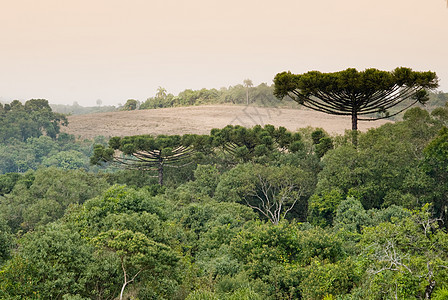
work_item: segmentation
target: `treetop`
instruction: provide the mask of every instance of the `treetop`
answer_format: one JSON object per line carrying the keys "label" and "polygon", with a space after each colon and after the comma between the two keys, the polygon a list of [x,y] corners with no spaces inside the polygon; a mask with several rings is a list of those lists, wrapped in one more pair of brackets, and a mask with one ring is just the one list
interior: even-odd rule
{"label": "treetop", "polygon": [[300,91],[301,95],[306,97],[315,95],[321,93],[334,93],[340,95],[352,95],[357,96],[361,95],[368,96],[374,95],[378,91],[388,91],[402,87],[425,89],[432,89],[438,87],[438,79],[435,72],[428,71],[422,72],[413,71],[411,68],[400,67],[390,72],[371,68],[361,71],[351,68],[342,71],[330,73],[324,73],[317,71],[312,71],[302,74],[292,74],[290,71],[277,74],[274,80],[275,86],[274,95],[280,99],[295,91]]}

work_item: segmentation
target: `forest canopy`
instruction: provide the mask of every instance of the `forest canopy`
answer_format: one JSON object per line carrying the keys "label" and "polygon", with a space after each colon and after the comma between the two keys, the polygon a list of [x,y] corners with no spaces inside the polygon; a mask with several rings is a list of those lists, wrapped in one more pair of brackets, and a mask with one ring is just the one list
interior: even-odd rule
{"label": "forest canopy", "polygon": [[[207,299],[421,299],[445,299],[448,294],[447,172],[448,116],[445,93],[430,95],[439,105],[430,111],[415,107],[406,110],[401,120],[359,133],[357,147],[352,146],[350,133],[334,136],[319,128],[302,128],[293,132],[271,125],[251,127],[231,126],[213,129],[208,135],[160,135],[156,136],[98,137],[93,141],[81,141],[67,134],[48,135],[44,126],[36,137],[6,139],[0,143],[0,239],[0,299],[173,299],[184,300]],[[51,115],[44,102],[33,102],[27,105],[12,104],[25,116],[33,116],[37,110]],[[170,157],[173,168],[163,169],[163,185],[159,184],[157,161]],[[130,168],[119,168],[120,161],[129,163]]]}

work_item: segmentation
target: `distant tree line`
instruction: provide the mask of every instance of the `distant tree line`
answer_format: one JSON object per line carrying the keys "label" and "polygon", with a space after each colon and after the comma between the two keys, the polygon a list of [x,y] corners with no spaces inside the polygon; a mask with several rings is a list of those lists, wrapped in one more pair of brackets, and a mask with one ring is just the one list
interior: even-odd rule
{"label": "distant tree line", "polygon": [[148,99],[140,104],[139,109],[148,109],[172,107],[185,106],[212,104],[249,104],[261,106],[276,106],[280,105],[284,106],[293,105],[292,101],[286,101],[280,102],[273,94],[273,86],[263,83],[255,87],[250,80],[246,79],[244,83],[233,86],[225,87],[218,89],[205,89],[205,88],[198,90],[187,89],[181,92],[176,96],[168,92],[160,86],[155,96]]}
{"label": "distant tree line", "polygon": [[74,102],[72,105],[58,104],[50,104],[50,105],[53,110],[53,111],[67,115],[77,115],[86,114],[97,113],[115,111],[118,109],[114,106],[102,106],[99,104],[103,102],[97,101],[97,106],[85,107],[78,104],[78,102]]}

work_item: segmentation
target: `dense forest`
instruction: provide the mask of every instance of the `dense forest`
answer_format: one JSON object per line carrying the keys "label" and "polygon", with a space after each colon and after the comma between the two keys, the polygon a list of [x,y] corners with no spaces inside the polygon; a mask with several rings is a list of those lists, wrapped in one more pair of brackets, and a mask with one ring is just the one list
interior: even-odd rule
{"label": "dense forest", "polygon": [[[59,131],[67,122],[66,116],[52,110],[46,100],[37,99],[0,105],[0,299],[189,299],[448,299],[448,118],[447,93],[431,94],[427,109],[416,107],[406,110],[401,119],[358,135],[356,148],[352,142],[352,132],[333,137],[320,128],[305,128],[292,132],[269,125],[250,128],[235,126],[214,129],[207,135],[143,136],[119,137],[81,141]],[[161,88],[156,96],[143,103],[127,101],[122,109],[142,109],[211,103],[257,104],[280,103],[272,95],[272,87],[265,85],[254,87],[248,81],[242,86],[218,90],[185,91],[174,97]],[[264,89],[270,98],[256,98],[256,91]],[[232,90],[240,95],[226,97]]]}

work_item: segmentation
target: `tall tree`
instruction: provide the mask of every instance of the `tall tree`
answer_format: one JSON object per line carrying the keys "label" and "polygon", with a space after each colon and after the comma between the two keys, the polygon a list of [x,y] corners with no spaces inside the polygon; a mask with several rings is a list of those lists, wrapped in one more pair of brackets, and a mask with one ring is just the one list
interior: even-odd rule
{"label": "tall tree", "polygon": [[448,246],[446,233],[438,227],[440,219],[432,217],[430,205],[426,205],[420,210],[414,211],[411,216],[391,222],[385,222],[373,227],[364,228],[360,244],[366,250],[362,256],[363,264],[367,267],[365,276],[361,288],[364,294],[360,296],[382,295],[381,298],[394,299],[436,299],[431,297],[433,290],[444,286],[446,279],[448,260],[447,252]]}
{"label": "tall tree", "polygon": [[306,219],[307,201],[313,190],[315,185],[315,179],[312,173],[295,166],[269,166],[258,164],[246,163],[248,164],[240,164],[222,176],[216,190],[216,198],[220,201],[233,201],[245,204],[262,215],[274,225],[278,225],[281,219],[285,219],[287,215],[302,221]]}
{"label": "tall tree", "polygon": [[175,167],[180,167],[188,163],[187,159],[199,152],[207,152],[211,143],[210,137],[206,136],[194,135],[187,134],[182,136],[176,135],[169,136],[167,135],[160,135],[156,137],[149,135],[145,135],[122,137],[114,137],[110,139],[108,149],[101,145],[96,145],[94,149],[94,154],[91,158],[91,164],[98,164],[104,162],[114,162],[122,165],[129,169],[149,170],[153,170],[157,171],[158,183],[163,186],[164,166]]}
{"label": "tall tree", "polygon": [[244,81],[244,85],[246,88],[246,104],[249,105],[249,90],[252,86],[253,88],[253,82],[249,79],[245,79]]}
{"label": "tall tree", "polygon": [[167,90],[164,88],[160,86],[159,86],[157,90],[156,97],[156,98],[163,99],[167,97]]}
{"label": "tall tree", "polygon": [[445,226],[448,226],[446,221],[448,220],[448,203],[447,199],[448,193],[448,128],[444,127],[440,131],[436,137],[427,145],[423,152],[425,156],[423,162],[423,168],[429,176],[433,179],[434,207],[436,211],[445,222]]}
{"label": "tall tree", "polygon": [[[383,119],[395,115],[417,103],[425,103],[428,99],[427,89],[433,89],[438,87],[438,79],[435,73],[430,71],[422,72],[413,71],[409,68],[400,67],[390,72],[371,68],[364,71],[358,71],[354,68],[332,73],[324,73],[313,71],[298,75],[287,72],[278,73],[275,77],[274,82],[275,86],[274,93],[277,98],[281,99],[288,96],[298,103],[310,109],[330,114],[352,116],[353,143],[357,144],[357,137],[358,121]],[[412,100],[404,108],[392,114],[387,113],[389,109],[407,100]],[[372,118],[359,118],[360,115],[380,114]]]}
{"label": "tall tree", "polygon": [[139,275],[146,271],[152,272],[156,274],[161,272],[165,268],[169,268],[174,266],[178,259],[175,252],[169,247],[163,244],[155,242],[142,233],[129,230],[117,231],[119,230],[109,230],[98,235],[94,240],[98,247],[108,251],[114,252],[119,258],[123,275],[123,283],[120,292],[119,299],[122,300],[126,286],[134,282]]}

